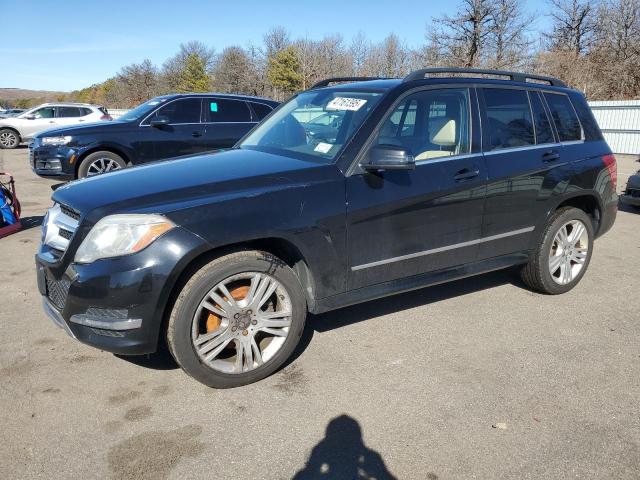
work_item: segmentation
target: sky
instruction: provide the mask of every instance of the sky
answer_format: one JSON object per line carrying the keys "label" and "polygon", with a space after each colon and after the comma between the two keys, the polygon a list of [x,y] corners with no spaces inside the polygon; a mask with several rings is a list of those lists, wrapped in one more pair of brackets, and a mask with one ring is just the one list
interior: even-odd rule
{"label": "sky", "polygon": [[[341,33],[347,45],[360,30],[372,41],[380,41],[390,33],[395,33],[412,48],[424,44],[426,27],[432,17],[455,13],[457,1],[411,0],[324,0],[320,1],[296,0],[237,0],[233,2],[208,0],[83,0],[0,0],[0,87],[69,91],[82,88],[101,82],[114,75],[122,66],[148,58],[159,66],[178,51],[180,43],[198,40],[220,52],[228,45],[262,45],[262,37],[271,27],[284,26],[290,33],[292,38],[305,37],[318,40],[327,34]],[[545,17],[538,12],[546,10],[545,0],[527,0],[527,9],[536,15],[536,28],[544,28]]]}

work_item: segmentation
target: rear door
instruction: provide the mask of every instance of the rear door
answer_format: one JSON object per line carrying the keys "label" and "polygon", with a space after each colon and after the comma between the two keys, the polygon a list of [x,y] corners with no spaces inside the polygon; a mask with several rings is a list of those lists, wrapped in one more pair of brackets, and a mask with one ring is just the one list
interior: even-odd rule
{"label": "rear door", "polygon": [[60,106],[56,108],[56,121],[58,125],[63,126],[71,125],[79,123],[82,115],[82,111],[79,107],[69,106]]}
{"label": "rear door", "polygon": [[[139,139],[134,145],[139,159],[144,162],[152,160],[158,160],[199,153],[205,151],[204,136],[204,125],[200,122],[201,114],[202,100],[199,96],[189,98],[181,98],[168,102],[141,122]],[[168,124],[159,126],[151,126],[151,121],[165,119]]]}
{"label": "rear door", "polygon": [[252,114],[246,101],[219,97],[210,97],[204,99],[203,108],[204,133],[203,144],[207,150],[216,150],[230,148],[252,128],[257,122],[252,118]]}
{"label": "rear door", "polygon": [[478,246],[476,241],[480,238],[486,185],[486,171],[482,155],[479,150],[479,124],[474,91],[467,88],[445,88],[423,90],[409,94],[396,103],[378,129],[371,146],[385,144],[402,146],[413,154],[416,160],[415,170],[385,171],[375,173],[359,172],[347,177],[347,217],[349,264],[348,288],[353,289],[473,262],[477,256]]}
{"label": "rear door", "polygon": [[561,147],[557,140],[541,95],[538,91],[515,88],[479,88],[483,124],[483,147],[489,178],[482,236],[495,239],[480,246],[479,258],[487,258],[527,250],[533,230],[547,207],[546,200],[566,175],[565,171],[569,166]]}

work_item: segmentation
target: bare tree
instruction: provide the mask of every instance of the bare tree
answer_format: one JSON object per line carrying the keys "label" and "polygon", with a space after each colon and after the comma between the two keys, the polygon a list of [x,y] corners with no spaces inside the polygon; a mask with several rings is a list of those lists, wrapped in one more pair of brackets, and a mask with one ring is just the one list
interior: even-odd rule
{"label": "bare tree", "polygon": [[123,67],[117,75],[115,81],[113,95],[117,97],[120,105],[130,106],[134,106],[145,101],[158,94],[159,81],[157,68],[152,64],[150,60],[146,59],[138,64],[133,64]]}
{"label": "bare tree", "polygon": [[369,73],[366,69],[366,65],[367,59],[371,53],[372,46],[370,41],[368,41],[365,35],[362,31],[359,31],[353,38],[348,52],[351,63],[351,74],[357,76],[362,76],[369,75]]}
{"label": "bare tree", "polygon": [[532,15],[525,13],[523,0],[495,0],[491,8],[487,46],[487,66],[498,69],[523,69],[530,57],[533,43],[529,36],[530,25],[534,22]]}
{"label": "bare tree", "polygon": [[447,57],[449,64],[471,67],[480,65],[491,33],[492,13],[493,13],[491,0],[462,0],[457,13],[453,16],[446,15],[440,18],[433,19],[433,26],[428,35],[431,47],[438,58]]}
{"label": "bare tree", "polygon": [[213,71],[213,85],[215,89],[223,92],[243,94],[256,94],[255,84],[256,72],[249,56],[241,47],[235,46],[225,48],[216,62]]}
{"label": "bare tree", "polygon": [[547,36],[552,50],[565,50],[573,52],[577,56],[586,53],[592,42],[595,30],[595,11],[593,7],[592,0],[548,0],[550,5],[550,15],[552,22],[552,31]]}
{"label": "bare tree", "polygon": [[177,54],[165,61],[162,68],[161,83],[163,91],[167,93],[176,91],[178,79],[186,67],[187,61],[190,57],[195,56],[201,61],[207,74],[212,75],[216,59],[215,50],[198,41],[191,41],[180,45],[180,49]]}

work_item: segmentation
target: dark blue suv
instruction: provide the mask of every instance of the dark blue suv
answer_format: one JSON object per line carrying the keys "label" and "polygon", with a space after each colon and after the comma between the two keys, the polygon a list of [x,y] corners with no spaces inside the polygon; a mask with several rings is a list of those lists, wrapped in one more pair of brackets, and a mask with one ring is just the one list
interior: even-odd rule
{"label": "dark blue suv", "polygon": [[498,71],[424,69],[402,79],[368,80],[338,84],[338,79],[324,81],[280,106],[230,151],[144,166],[76,182],[56,190],[43,229],[43,241],[36,258],[38,283],[48,315],[74,338],[101,349],[122,354],[149,354],[165,343],[180,366],[195,379],[214,387],[233,387],[258,380],[277,370],[292,353],[303,332],[307,312],[318,313],[401,292],[517,265],[527,285],[540,292],[559,295],[575,287],[587,270],[597,237],[610,230],[617,214],[616,163],[582,95],[552,78]]}
{"label": "dark blue suv", "polygon": [[144,103],[112,122],[102,122],[48,130],[34,136],[29,153],[31,166],[34,172],[41,177],[68,180],[96,175],[148,162],[233,147],[236,142],[277,106],[277,102],[257,97],[220,94],[175,94],[158,97]]}

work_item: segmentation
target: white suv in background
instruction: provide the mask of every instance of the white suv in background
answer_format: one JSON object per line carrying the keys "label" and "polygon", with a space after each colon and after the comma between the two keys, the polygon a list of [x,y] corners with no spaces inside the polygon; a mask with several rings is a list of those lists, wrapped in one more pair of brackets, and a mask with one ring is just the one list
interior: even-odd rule
{"label": "white suv in background", "polygon": [[23,112],[15,117],[0,119],[0,148],[9,149],[16,148],[20,143],[25,142],[32,138],[35,134],[45,130],[81,123],[87,123],[113,119],[103,106],[80,103],[46,103]]}

